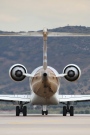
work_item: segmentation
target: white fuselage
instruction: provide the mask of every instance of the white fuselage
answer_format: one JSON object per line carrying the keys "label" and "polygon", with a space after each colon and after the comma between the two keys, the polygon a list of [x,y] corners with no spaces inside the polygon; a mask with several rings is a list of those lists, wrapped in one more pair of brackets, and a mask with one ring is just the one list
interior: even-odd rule
{"label": "white fuselage", "polygon": [[43,75],[44,71],[42,66],[37,68],[32,72],[32,75],[35,76],[31,78],[30,81],[30,86],[32,98],[31,99],[31,103],[34,105],[55,105],[59,103],[58,97],[60,85],[60,79],[57,77],[56,77],[58,74],[58,72],[53,68],[49,66],[47,66],[47,68],[45,72],[47,73],[47,77],[44,77]]}

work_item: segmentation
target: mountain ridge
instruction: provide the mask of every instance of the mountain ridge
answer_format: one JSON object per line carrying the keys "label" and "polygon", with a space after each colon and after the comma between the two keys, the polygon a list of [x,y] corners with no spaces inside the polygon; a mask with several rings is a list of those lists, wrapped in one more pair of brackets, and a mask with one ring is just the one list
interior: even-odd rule
{"label": "mountain ridge", "polygon": [[[79,26],[75,25],[77,26],[72,26],[66,25],[68,26],[54,28],[50,29],[48,29],[48,31],[57,32],[67,32],[80,33],[84,33],[82,32],[86,33],[90,33],[90,27],[82,26],[81,25]],[[17,33],[24,33],[27,31],[20,31],[16,32],[12,31],[6,31],[0,30],[0,34],[5,33],[14,33],[12,34]],[[35,31],[30,31],[30,30],[27,32],[33,32]],[[36,30],[39,31],[43,31],[41,30]]]}
{"label": "mountain ridge", "polygon": [[[29,84],[28,78],[21,82],[15,82],[11,80],[8,74],[9,68],[14,64],[19,63],[24,65],[27,69],[30,74],[36,67],[37,67],[42,65],[43,53],[43,48],[42,50],[43,44],[43,39],[39,37],[0,37],[0,64],[1,62],[0,71],[0,94],[20,94],[29,93]],[[50,37],[52,38],[48,38],[48,65],[53,67],[60,73],[62,73],[64,67],[68,64],[74,63],[81,67],[82,73],[82,75],[80,79],[75,82],[70,82],[66,81],[63,77],[61,80],[61,85],[60,94],[90,94],[90,68],[90,38],[88,37],[72,37],[74,38],[68,37]],[[61,32],[59,31],[66,32],[83,32],[81,31],[90,33],[90,27],[80,26],[64,26],[66,27],[61,27],[54,29],[50,29],[50,31]]]}

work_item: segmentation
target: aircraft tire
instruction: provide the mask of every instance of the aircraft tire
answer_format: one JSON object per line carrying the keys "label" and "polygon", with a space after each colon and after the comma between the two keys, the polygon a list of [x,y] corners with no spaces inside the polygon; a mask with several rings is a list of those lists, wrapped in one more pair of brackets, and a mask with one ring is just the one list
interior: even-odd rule
{"label": "aircraft tire", "polygon": [[70,116],[74,116],[74,107],[72,106],[70,106]]}
{"label": "aircraft tire", "polygon": [[44,115],[44,111],[42,109],[42,115]]}
{"label": "aircraft tire", "polygon": [[66,116],[67,112],[66,106],[63,106],[63,116]]}
{"label": "aircraft tire", "polygon": [[44,111],[42,109],[42,115],[45,115],[43,114],[48,115],[48,110]]}
{"label": "aircraft tire", "polygon": [[16,106],[16,116],[19,116],[20,114],[20,110],[19,106]]}
{"label": "aircraft tire", "polygon": [[48,115],[48,110],[47,111],[46,109],[45,114]]}
{"label": "aircraft tire", "polygon": [[23,111],[22,109],[23,115],[23,116],[27,116],[27,107],[25,106],[23,106]]}

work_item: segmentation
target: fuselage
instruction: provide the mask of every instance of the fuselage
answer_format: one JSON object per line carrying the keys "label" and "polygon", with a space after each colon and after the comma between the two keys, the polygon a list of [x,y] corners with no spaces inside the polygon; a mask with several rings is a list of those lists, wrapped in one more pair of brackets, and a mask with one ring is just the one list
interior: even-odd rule
{"label": "fuselage", "polygon": [[[57,76],[58,72],[53,68],[48,66],[46,70],[46,71],[44,71],[42,66],[35,69],[32,73],[34,77],[32,79],[30,79],[30,88],[34,96],[36,96],[38,101],[36,101],[37,104],[42,104],[42,100],[44,101],[43,104],[52,104],[51,102],[54,102],[50,100],[55,100],[53,99],[53,96],[54,98],[57,98],[57,96],[56,95],[59,93],[59,88],[60,88],[60,80],[56,76]],[[57,104],[58,103],[58,100],[57,101],[55,101],[56,103],[53,103],[53,104]],[[35,102],[35,101],[32,102],[32,104],[35,104],[35,103],[33,103],[33,102]],[[38,100],[42,99],[41,101]],[[46,101],[48,101],[48,103]],[[41,102],[41,103],[38,102]],[[46,72],[44,73],[44,72]],[[50,103],[49,102],[50,101]],[[36,99],[36,98],[35,98]]]}

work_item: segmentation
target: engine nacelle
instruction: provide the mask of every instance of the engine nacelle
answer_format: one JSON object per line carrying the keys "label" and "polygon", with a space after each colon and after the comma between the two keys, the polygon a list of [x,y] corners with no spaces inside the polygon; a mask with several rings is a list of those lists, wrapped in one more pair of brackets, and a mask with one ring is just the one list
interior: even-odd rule
{"label": "engine nacelle", "polygon": [[77,65],[73,64],[71,64],[67,65],[63,70],[63,73],[68,74],[64,77],[69,81],[75,81],[80,78],[81,74],[81,70],[80,69]]}
{"label": "engine nacelle", "polygon": [[24,77],[23,73],[27,73],[27,69],[22,65],[20,64],[16,64],[12,66],[9,71],[9,76],[15,81],[21,81],[25,79],[25,75]]}

